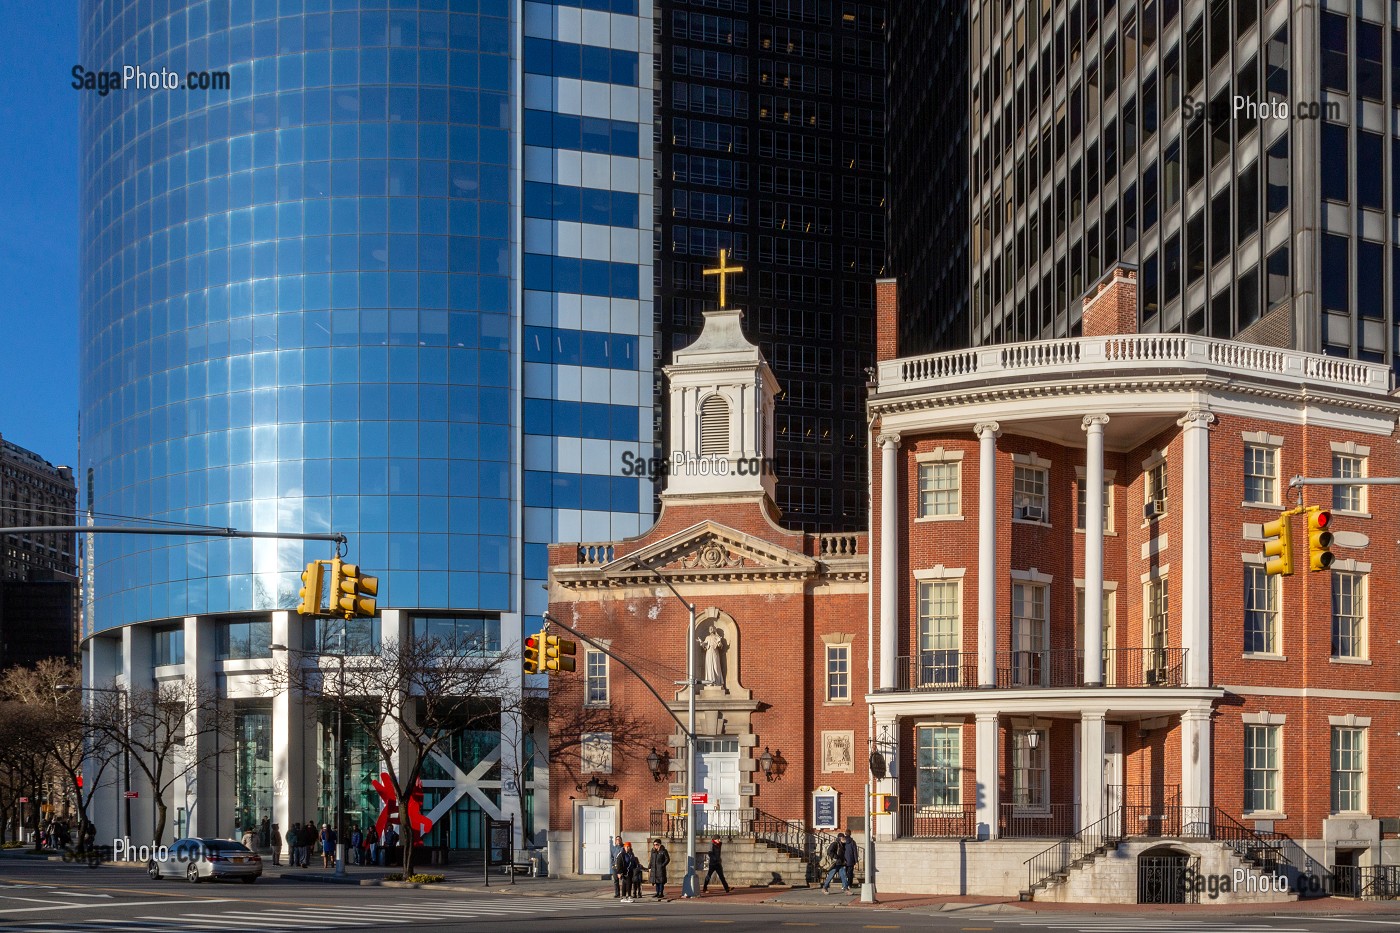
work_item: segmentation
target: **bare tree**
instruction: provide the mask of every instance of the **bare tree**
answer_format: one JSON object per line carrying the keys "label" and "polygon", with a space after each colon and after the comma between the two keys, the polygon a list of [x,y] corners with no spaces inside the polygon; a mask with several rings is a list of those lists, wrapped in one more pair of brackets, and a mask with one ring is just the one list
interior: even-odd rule
{"label": "bare tree", "polygon": [[[49,770],[62,782],[66,794],[75,800],[79,822],[77,837],[80,850],[87,842],[86,828],[90,825],[89,807],[107,767],[114,759],[114,750],[110,743],[94,741],[94,730],[83,703],[81,690],[73,686],[81,682],[81,673],[75,665],[63,659],[53,658],[41,661],[33,667],[13,667],[0,674],[0,695],[6,700],[23,706],[26,741],[47,756]],[[82,780],[86,768],[86,783]]]}
{"label": "bare tree", "polygon": [[116,689],[92,692],[91,721],[96,736],[118,752],[126,752],[150,789],[157,817],[151,844],[162,843],[168,816],[166,793],[180,780],[186,778],[203,765],[217,762],[220,740],[231,735],[231,716],[219,703],[215,691],[196,685],[192,680],[164,681],[153,687],[126,692]]}
{"label": "bare tree", "polygon": [[[3,785],[7,812],[12,813],[17,833],[20,824],[37,828],[40,818],[40,809],[48,762],[47,752],[39,737],[47,722],[43,710],[16,700],[0,700],[0,781]],[[39,837],[36,832],[35,849],[39,846]]]}
{"label": "bare tree", "polygon": [[377,654],[344,657],[289,652],[286,660],[276,665],[270,677],[274,687],[301,693],[306,701],[339,713],[345,721],[357,725],[377,747],[396,800],[403,841],[403,869],[405,876],[413,873],[415,830],[409,813],[410,798],[421,777],[429,753],[461,731],[498,725],[501,717],[519,706],[507,665],[517,654],[490,649],[479,640],[453,640],[434,637],[414,637],[402,641],[385,638]]}

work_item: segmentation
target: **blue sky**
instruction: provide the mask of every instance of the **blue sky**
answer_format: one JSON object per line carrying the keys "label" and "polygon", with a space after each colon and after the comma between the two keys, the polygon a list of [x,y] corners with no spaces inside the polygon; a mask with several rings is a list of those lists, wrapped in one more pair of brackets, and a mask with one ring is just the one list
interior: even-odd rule
{"label": "blue sky", "polygon": [[56,463],[77,466],[78,176],[78,92],[70,88],[70,70],[78,61],[78,0],[39,2],[0,1],[0,60],[5,66],[0,89],[0,126],[5,130],[0,145],[0,335],[0,434]]}

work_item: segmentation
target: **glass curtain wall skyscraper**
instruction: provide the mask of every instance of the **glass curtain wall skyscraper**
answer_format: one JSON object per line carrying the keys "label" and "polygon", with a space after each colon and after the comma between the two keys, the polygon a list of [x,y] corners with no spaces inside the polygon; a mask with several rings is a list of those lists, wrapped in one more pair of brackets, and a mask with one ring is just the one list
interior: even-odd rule
{"label": "glass curtain wall skyscraper", "polygon": [[722,248],[747,271],[731,283],[731,301],[746,310],[745,328],[773,367],[783,391],[777,402],[775,443],[778,502],[786,526],[815,531],[860,529],[866,522],[865,382],[874,356],[874,279],[884,271],[884,0],[660,0],[657,5],[658,328],[662,361],[700,334],[703,310],[715,307],[716,283],[701,273]]}
{"label": "glass curtain wall skyscraper", "polygon": [[[969,280],[965,341],[978,344],[1076,333],[1080,297],[1111,264],[1122,261],[1139,267],[1140,330],[1205,334],[1395,364],[1400,284],[1400,246],[1391,223],[1400,209],[1400,176],[1390,171],[1400,150],[1391,119],[1400,101],[1399,71],[1385,53],[1400,47],[1393,11],[1381,4],[1334,6],[1258,0],[1094,0],[973,3],[964,14],[908,0],[896,0],[891,17],[891,82],[923,82],[923,49],[965,44],[968,75],[956,132],[965,132],[968,164],[964,232],[948,231],[937,250],[945,255],[967,243]],[[923,172],[927,159],[948,152],[954,129],[932,134],[891,122],[892,188]],[[920,334],[940,328],[932,298],[903,290],[900,308]],[[894,204],[889,218],[897,258],[915,219]],[[922,38],[913,42],[900,32],[900,24],[918,24]],[[914,274],[897,261],[895,275]]]}
{"label": "glass curtain wall skyscraper", "polygon": [[[351,559],[379,577],[384,629],[406,635],[444,617],[508,650],[544,605],[545,544],[560,539],[625,537],[651,521],[651,490],[619,467],[623,447],[648,455],[652,419],[650,201],[651,8],[647,0],[421,0],[413,3],[329,0],[83,0],[81,21],[84,68],[228,72],[228,90],[121,90],[82,97],[82,358],[84,506],[92,512],[262,531],[347,533]],[[106,536],[91,541],[89,682],[118,675],[134,683],[173,662],[198,679],[225,673],[225,627],[270,618],[275,641],[320,648],[315,631],[292,637],[302,563],[331,555],[321,543]],[[317,750],[306,748],[306,775],[282,773],[308,801],[317,796]],[[152,633],[152,622],[183,629],[183,645]],[[229,673],[229,696],[250,690]],[[270,656],[268,645],[248,643],[253,658]],[[285,758],[287,736],[275,734],[274,751]],[[486,798],[500,802],[500,779]]]}

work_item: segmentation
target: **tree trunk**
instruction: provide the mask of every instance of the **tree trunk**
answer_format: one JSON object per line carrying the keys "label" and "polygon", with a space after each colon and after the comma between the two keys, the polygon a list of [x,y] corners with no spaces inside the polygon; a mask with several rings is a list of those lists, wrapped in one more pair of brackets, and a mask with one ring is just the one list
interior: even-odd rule
{"label": "tree trunk", "polygon": [[409,816],[407,795],[401,795],[399,802],[399,826],[401,843],[403,847],[402,865],[405,880],[414,873],[414,833]]}
{"label": "tree trunk", "polygon": [[85,852],[87,843],[86,836],[86,829],[88,822],[87,802],[84,797],[82,788],[77,786],[73,780],[77,810],[77,829],[75,835],[78,852]]}
{"label": "tree trunk", "polygon": [[160,845],[163,838],[167,817],[167,806],[164,802],[162,795],[155,794],[156,825],[153,834],[152,845]]}

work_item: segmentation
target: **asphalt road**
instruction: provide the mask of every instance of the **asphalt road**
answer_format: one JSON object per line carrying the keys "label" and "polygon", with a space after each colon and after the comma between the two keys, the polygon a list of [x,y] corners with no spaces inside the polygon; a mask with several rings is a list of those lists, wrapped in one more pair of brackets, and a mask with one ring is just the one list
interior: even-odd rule
{"label": "asphalt road", "polygon": [[1369,933],[1400,932],[1400,909],[1388,913],[1220,916],[1159,911],[1118,914],[1021,913],[1014,908],[939,911],[935,909],[881,910],[847,906],[770,905],[713,898],[692,902],[622,904],[610,898],[534,896],[507,889],[455,892],[328,884],[290,879],[265,879],[254,885],[153,882],[134,870],[106,866],[96,869],[57,863],[12,861],[0,866],[0,933],[265,933],[400,929],[414,933],[447,933],[451,931],[537,931],[718,930],[770,933],[806,929],[841,931],[892,930],[933,930],[942,933],[1127,933],[1134,930],[1168,933]]}

